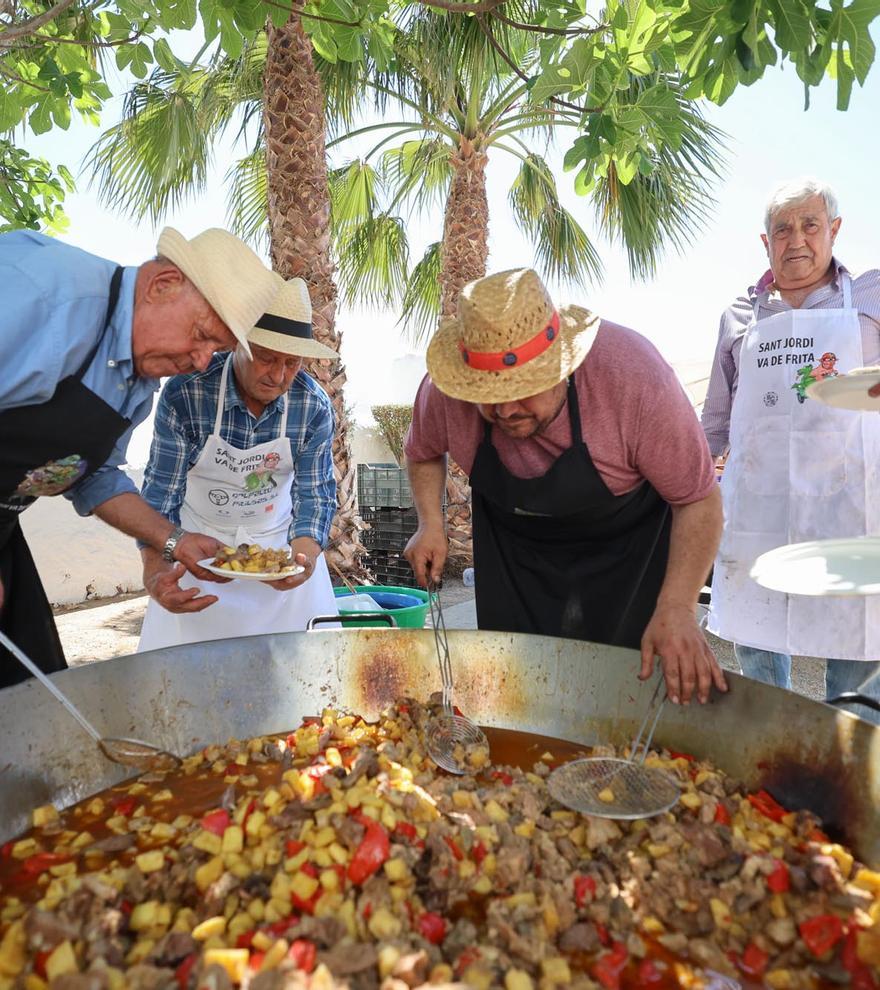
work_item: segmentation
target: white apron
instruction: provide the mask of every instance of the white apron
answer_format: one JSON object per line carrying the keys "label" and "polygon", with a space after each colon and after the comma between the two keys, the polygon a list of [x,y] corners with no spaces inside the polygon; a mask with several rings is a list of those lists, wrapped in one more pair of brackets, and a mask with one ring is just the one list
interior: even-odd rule
{"label": "white apron", "polygon": [[[288,545],[288,530],[292,513],[291,486],[294,474],[290,441],[286,436],[288,408],[287,395],[278,438],[247,449],[238,449],[222,439],[221,428],[227,382],[232,358],[231,354],[223,367],[214,429],[194,466],[188,471],[179,524],[186,530],[204,533],[233,546],[245,541],[279,549]],[[199,613],[171,613],[154,600],[149,600],[138,649],[144,651],[195,642],[251,635],[303,630],[313,615],[336,615],[338,611],[325,559],[322,553],[317,560],[313,574],[303,585],[282,593],[261,582],[233,580],[224,584],[200,582],[187,572],[180,580],[180,588],[200,587],[203,594],[217,595],[218,601]]]}
{"label": "white apron", "polygon": [[804,385],[827,374],[843,373],[864,364],[858,314],[851,304],[851,277],[842,273],[843,309],[795,309],[758,320],[758,310],[743,339],[739,365],[739,380],[731,416],[730,449],[721,484],[726,521],[714,572],[708,630],[725,639],[768,651],[837,659],[880,660],[880,596],[853,599],[792,596],[762,588],[748,576],[757,556],[780,545],[827,538],[880,535],[880,416],[832,408],[802,397]]}

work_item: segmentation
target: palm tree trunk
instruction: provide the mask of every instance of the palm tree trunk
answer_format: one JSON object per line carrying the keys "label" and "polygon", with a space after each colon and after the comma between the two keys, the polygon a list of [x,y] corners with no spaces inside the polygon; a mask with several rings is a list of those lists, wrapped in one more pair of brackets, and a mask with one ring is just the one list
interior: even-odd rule
{"label": "palm tree trunk", "polygon": [[[488,208],[485,171],[488,159],[486,154],[476,149],[470,139],[462,138],[458,152],[452,156],[453,176],[446,207],[441,257],[441,311],[444,316],[455,315],[459,293],[467,283],[485,275],[488,255]],[[447,475],[447,525],[450,571],[459,571],[472,562],[471,492],[466,475],[458,465],[450,459]]]}
{"label": "palm tree trunk", "polygon": [[[330,207],[325,146],[324,98],[321,82],[313,64],[311,44],[295,14],[282,27],[268,26],[268,47],[264,81],[264,116],[268,186],[268,209],[273,267],[284,277],[301,276],[309,287],[313,311],[313,329],[316,339],[339,352],[342,336],[335,328],[337,294],[330,248]],[[360,559],[364,552],[358,535],[362,524],[355,509],[355,466],[352,461],[349,439],[350,422],[344,399],[345,369],[341,361],[329,366],[315,361],[309,369],[332,399],[336,426],[333,453],[337,490],[338,508],[326,557],[349,577],[362,579],[364,575]]]}

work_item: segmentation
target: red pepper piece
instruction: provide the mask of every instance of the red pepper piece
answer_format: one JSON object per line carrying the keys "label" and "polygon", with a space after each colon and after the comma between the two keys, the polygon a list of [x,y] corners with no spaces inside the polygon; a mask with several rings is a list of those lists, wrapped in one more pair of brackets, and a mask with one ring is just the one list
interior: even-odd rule
{"label": "red pepper piece", "polygon": [[286,858],[291,858],[295,856],[305,848],[305,843],[297,840],[290,839],[285,842],[285,850]]}
{"label": "red pepper piece", "polygon": [[256,808],[257,804],[255,799],[251,799],[244,813],[242,821],[241,826],[243,830],[246,828],[247,822],[250,816]]}
{"label": "red pepper piece", "polygon": [[398,822],[395,827],[393,834],[395,838],[411,842],[417,839],[417,831],[414,825],[407,822]]}
{"label": "red pepper piece", "polygon": [[743,953],[739,965],[741,970],[748,975],[757,976],[761,976],[764,972],[769,961],[769,955],[753,942],[750,942]]}
{"label": "red pepper piece", "polygon": [[507,772],[499,771],[493,771],[490,777],[501,781],[504,785],[510,787],[513,783],[513,776]]}
{"label": "red pepper piece", "polygon": [[291,926],[297,924],[299,920],[295,914],[264,926],[262,929],[278,936],[283,936]]}
{"label": "red pepper piece", "polygon": [[200,822],[201,828],[218,836],[222,837],[225,831],[229,826],[231,821],[229,813],[224,809],[219,809],[204,815]]}
{"label": "red pepper piece", "polygon": [[471,853],[475,863],[480,866],[488,853],[488,851],[485,845],[481,840],[477,840],[472,847]]}
{"label": "red pepper piece", "polygon": [[818,828],[814,828],[809,834],[808,839],[813,842],[825,844],[830,841],[828,835]]}
{"label": "red pepper piece", "polygon": [[611,940],[610,935],[606,926],[600,922],[595,922],[595,927],[600,941],[602,945],[607,946],[611,944]]}
{"label": "red pepper piece", "polygon": [[799,924],[798,928],[805,945],[814,956],[821,957],[830,951],[844,936],[843,924],[840,918],[835,915],[821,915],[807,919]]}
{"label": "red pepper piece", "polygon": [[464,950],[459,956],[455,964],[454,972],[459,978],[469,966],[480,958],[481,954],[478,948],[472,947]]}
{"label": "red pepper piece", "polygon": [[30,876],[36,876],[54,866],[70,861],[71,857],[67,855],[48,852],[40,852],[26,858],[22,863],[21,869],[26,874]]}
{"label": "red pepper piece", "polygon": [[452,838],[448,836],[443,836],[444,840],[451,851],[454,857],[458,861],[464,860],[464,853],[456,841]]}
{"label": "red pepper piece", "polygon": [[718,824],[729,826],[731,823],[731,816],[726,806],[719,801],[716,806],[714,817],[714,822]]}
{"label": "red pepper piece", "polygon": [[296,733],[289,733],[286,738],[286,744],[289,749],[294,749],[296,746]]}
{"label": "red pepper piece", "polygon": [[51,954],[51,950],[42,951],[36,952],[34,958],[34,970],[38,976],[45,980],[47,980],[46,962]]}
{"label": "red pepper piece", "polygon": [[188,955],[177,967],[175,971],[175,978],[180,990],[188,990],[189,986],[190,976],[199,958],[199,953],[193,952]]}
{"label": "red pepper piece", "polygon": [[14,844],[14,841],[9,841],[0,846],[0,854],[4,858],[10,858]]}
{"label": "red pepper piece", "polygon": [[689,762],[695,762],[696,758],[692,755],[688,753],[673,750],[669,750],[670,757],[673,759],[683,759]]}
{"label": "red pepper piece", "polygon": [[307,973],[311,973],[315,966],[317,952],[315,944],[310,941],[302,939],[296,939],[291,945],[287,956],[293,961],[297,968]]}
{"label": "red pepper piece", "polygon": [[299,867],[300,871],[313,878],[318,878],[319,874],[319,871],[315,863],[310,862],[305,862]]}
{"label": "red pepper piece", "polygon": [[381,865],[390,857],[390,841],[387,831],[380,823],[370,820],[370,824],[366,826],[365,835],[356,850],[348,866],[348,878],[355,884],[361,884],[378,870]]}
{"label": "red pepper piece", "polygon": [[403,714],[408,714],[410,709],[408,705],[399,705],[398,707],[398,711]]}
{"label": "red pepper piece", "polygon": [[110,802],[116,813],[125,817],[129,817],[135,809],[137,805],[136,799],[133,795],[122,798],[114,799]]}
{"label": "red pepper piece", "polygon": [[596,890],[596,883],[593,877],[582,875],[576,875],[574,879],[574,890],[575,900],[578,907],[582,907],[595,896]]}
{"label": "red pepper piece", "polygon": [[259,971],[265,957],[265,952],[261,951],[251,951],[248,962],[248,967],[254,972]]}
{"label": "red pepper piece", "polygon": [[245,767],[237,763],[229,763],[226,767],[224,772],[225,776],[233,776],[238,775],[244,772]]}
{"label": "red pepper piece", "polygon": [[664,976],[655,963],[650,959],[643,959],[638,968],[638,973],[637,986],[642,987],[649,986],[663,982]]}
{"label": "red pepper piece", "polygon": [[238,935],[236,942],[236,948],[240,948],[250,949],[252,945],[253,939],[256,933],[256,930],[249,930]]}
{"label": "red pepper piece", "polygon": [[783,893],[788,891],[790,887],[790,877],[788,867],[784,862],[777,860],[773,870],[767,877],[767,887],[774,893]]}
{"label": "red pepper piece", "polygon": [[425,939],[433,944],[440,944],[446,936],[446,922],[443,917],[438,914],[431,912],[426,912],[419,917],[418,922],[418,928],[420,933]]}
{"label": "red pepper piece", "polygon": [[780,822],[787,813],[786,809],[781,805],[765,790],[761,790],[754,794],[747,795],[747,799],[753,806],[758,811],[766,817],[776,822]]}
{"label": "red pepper piece", "polygon": [[312,896],[305,900],[294,894],[291,895],[291,902],[295,908],[303,913],[311,915],[313,914],[318,901],[323,894],[323,889],[319,887]]}
{"label": "red pepper piece", "polygon": [[628,951],[623,943],[615,942],[610,951],[601,955],[592,966],[591,973],[600,984],[608,990],[620,990],[621,975],[627,963],[628,957]]}

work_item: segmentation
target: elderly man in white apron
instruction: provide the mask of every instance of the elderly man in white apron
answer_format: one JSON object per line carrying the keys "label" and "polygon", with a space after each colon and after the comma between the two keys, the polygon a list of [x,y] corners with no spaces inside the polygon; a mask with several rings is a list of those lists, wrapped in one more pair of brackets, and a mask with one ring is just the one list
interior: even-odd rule
{"label": "elderly man in white apron", "polygon": [[[808,178],[778,189],[766,210],[764,242],[772,267],[751,291],[725,311],[702,420],[713,456],[721,456],[730,446],[722,483],[726,523],[713,578],[709,631],[733,642],[744,674],[791,689],[791,654],[826,657],[826,698],[855,690],[880,698],[880,598],[824,599],[787,595],[761,588],[748,576],[751,565],[759,554],[783,544],[827,538],[880,534],[880,416],[836,409],[805,399],[808,384],[880,360],[880,272],[873,270],[855,278],[833,257],[832,249],[841,222],[832,190]],[[877,722],[879,716],[862,706],[853,706],[853,712]]]}
{"label": "elderly man in white apron", "polygon": [[215,593],[202,595],[196,581],[148,547],[143,547],[144,583],[151,596],[138,648],[142,651],[199,641],[254,634],[303,630],[311,616],[338,612],[323,552],[336,506],[332,456],[333,418],[331,403],[321,387],[300,369],[303,357],[335,359],[337,354],[311,338],[311,303],[303,280],[290,279],[249,335],[252,359],[239,348],[231,355],[217,355],[206,371],[169,380],[158,405],[151,453],[143,488],[143,498],[183,530],[198,530],[234,546],[243,542],[278,548],[290,545],[295,560],[306,568],[303,574],[271,582],[231,580],[215,587]]}

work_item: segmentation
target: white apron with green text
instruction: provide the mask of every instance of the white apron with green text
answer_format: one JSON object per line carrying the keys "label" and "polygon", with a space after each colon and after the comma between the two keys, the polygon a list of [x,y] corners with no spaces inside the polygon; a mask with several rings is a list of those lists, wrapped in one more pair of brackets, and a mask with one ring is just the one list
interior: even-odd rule
{"label": "white apron with green text", "polygon": [[[290,441],[286,434],[288,407],[287,397],[277,438],[244,450],[231,445],[220,435],[228,375],[232,359],[231,354],[223,368],[213,432],[187,475],[185,499],[180,511],[180,524],[185,530],[204,533],[233,546],[246,542],[276,548],[287,546],[292,510],[291,488],[294,472]],[[139,645],[139,652],[187,643],[260,634],[305,630],[308,620],[316,615],[334,615],[338,612],[326,562],[321,553],[307,582],[289,591],[278,591],[263,582],[234,580],[224,584],[200,581],[188,572],[180,579],[180,588],[199,587],[203,595],[217,595],[219,600],[199,613],[170,613],[152,598],[148,604]]]}
{"label": "white apron with green text", "polygon": [[793,309],[759,320],[755,302],[755,318],[744,336],[739,363],[739,379],[731,416],[729,454],[721,484],[725,518],[724,532],[714,570],[708,630],[721,637],[741,644],[776,652],[837,659],[880,660],[880,596],[865,598],[822,598],[788,595],[762,588],[748,576],[757,556],[780,545],[830,538],[880,534],[880,415],[833,409],[804,396],[809,383],[864,365],[858,311],[851,306],[851,277],[842,273],[843,309]]}

